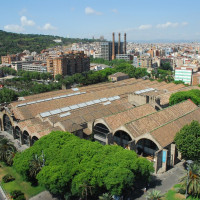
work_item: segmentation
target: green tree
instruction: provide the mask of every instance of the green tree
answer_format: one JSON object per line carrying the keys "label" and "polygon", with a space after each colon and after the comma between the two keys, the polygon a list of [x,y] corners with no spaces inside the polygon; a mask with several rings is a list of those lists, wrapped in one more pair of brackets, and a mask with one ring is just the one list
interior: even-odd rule
{"label": "green tree", "polygon": [[60,81],[64,78],[63,77],[61,74],[57,74],[55,77],[55,80]]}
{"label": "green tree", "polygon": [[16,148],[13,143],[8,140],[9,139],[4,138],[0,138],[0,160],[5,162],[6,164],[11,165],[12,165],[14,156],[15,156],[16,151],[17,152]]}
{"label": "green tree", "polygon": [[40,158],[37,154],[35,155],[34,155],[32,160],[30,162],[29,169],[29,173],[30,177],[36,178],[37,174],[39,173],[42,168],[43,164],[43,161],[41,157]]}
{"label": "green tree", "polygon": [[0,103],[5,103],[3,102],[11,103],[9,102],[13,101],[17,100],[18,94],[14,91],[10,89],[4,87],[4,88],[0,90]]}
{"label": "green tree", "polygon": [[150,200],[161,200],[161,199],[163,196],[160,191],[154,189],[150,192],[151,191],[146,192],[148,193],[146,196],[147,199]]}
{"label": "green tree", "polygon": [[197,122],[199,121],[192,121],[192,123],[188,125],[185,125],[176,135],[174,140],[178,149],[181,153],[183,157],[183,158],[195,161],[200,161],[200,124]]}
{"label": "green tree", "polygon": [[160,68],[164,70],[168,70],[172,71],[173,69],[170,63],[168,62],[164,63],[161,63],[161,64]]}
{"label": "green tree", "polygon": [[190,99],[197,105],[199,105],[200,103],[200,90],[196,89],[194,89],[187,91],[183,91],[175,93],[174,93],[170,96],[169,103],[171,105],[173,105],[188,99]]}
{"label": "green tree", "polygon": [[200,163],[196,162],[192,163],[194,164],[191,164],[188,170],[189,170],[189,174],[184,177],[181,181],[183,181],[182,186],[181,184],[181,189],[186,190],[186,186],[187,187],[187,191],[189,195],[199,198],[197,197],[200,197]]}
{"label": "green tree", "polygon": [[[43,137],[39,140],[33,146],[21,153],[17,153],[14,159],[14,167],[26,180],[29,173],[30,163],[34,155],[39,155],[42,150],[44,151],[45,159],[45,165],[37,174],[36,178],[40,184],[45,186],[47,190],[48,190],[54,194],[59,194],[63,196],[71,193],[73,197],[83,196],[87,196],[96,199],[100,194],[108,192],[113,195],[121,195],[125,188],[131,188],[138,180],[143,178],[148,180],[151,174],[154,170],[152,163],[145,159],[138,157],[134,151],[128,151],[119,146],[114,146],[108,145],[104,146],[99,143],[81,139],[69,133],[56,131],[51,133],[48,135]],[[87,188],[82,186],[87,185]],[[86,194],[86,188],[87,190],[87,195]]]}

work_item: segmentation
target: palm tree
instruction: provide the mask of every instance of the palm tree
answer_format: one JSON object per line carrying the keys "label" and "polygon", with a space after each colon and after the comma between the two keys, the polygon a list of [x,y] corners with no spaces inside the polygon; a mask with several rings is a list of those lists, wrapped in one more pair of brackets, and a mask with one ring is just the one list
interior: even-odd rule
{"label": "palm tree", "polygon": [[105,193],[101,196],[99,196],[99,200],[112,200],[113,199],[111,194],[107,193]]}
{"label": "palm tree", "polygon": [[82,188],[82,195],[83,199],[85,197],[86,200],[87,200],[87,198],[90,192],[90,195],[92,195],[92,190],[93,186],[90,186],[86,183],[84,183],[79,186],[80,187]]}
{"label": "palm tree", "polygon": [[10,151],[7,152],[6,159],[6,163],[11,166],[13,164],[13,160],[15,156],[17,151],[8,150]]}
{"label": "palm tree", "polygon": [[160,197],[164,197],[163,196],[160,191],[154,189],[150,192],[149,190],[147,193],[146,198],[149,200],[159,200],[162,198]]}
{"label": "palm tree", "polygon": [[[183,180],[182,188],[186,189],[187,186],[188,195],[189,193],[192,197],[193,196],[199,197],[200,195],[200,164],[198,163],[194,163],[192,164],[191,165],[189,169],[189,174],[184,177],[183,176],[182,182]],[[188,179],[188,185],[187,182],[187,177]]]}
{"label": "palm tree", "polygon": [[42,168],[43,166],[43,162],[42,158],[36,155],[35,155],[31,161],[30,160],[29,171],[29,175],[34,178],[36,178],[37,175]]}
{"label": "palm tree", "polygon": [[17,150],[13,143],[8,140],[9,139],[4,138],[0,138],[0,160],[4,161],[5,162],[10,165],[12,165],[12,161],[17,151]]}

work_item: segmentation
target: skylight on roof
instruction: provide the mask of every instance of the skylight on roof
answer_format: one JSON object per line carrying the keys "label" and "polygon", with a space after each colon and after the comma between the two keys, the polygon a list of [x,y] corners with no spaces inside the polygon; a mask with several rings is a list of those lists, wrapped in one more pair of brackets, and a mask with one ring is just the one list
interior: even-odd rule
{"label": "skylight on roof", "polygon": [[65,112],[71,110],[69,107],[65,107],[60,109],[62,110],[60,111]]}
{"label": "skylight on roof", "polygon": [[95,103],[100,103],[101,102],[98,98],[97,100],[93,100],[94,103],[97,104]]}
{"label": "skylight on roof", "polygon": [[104,105],[108,105],[112,103],[109,101],[106,102],[102,104]]}
{"label": "skylight on roof", "polygon": [[93,105],[95,103],[93,101],[89,101],[85,103],[88,105]]}
{"label": "skylight on roof", "polygon": [[82,93],[78,92],[76,93],[74,93],[74,95],[78,95]]}
{"label": "skylight on roof", "polygon": [[64,98],[68,96],[69,95],[61,95],[60,98]]}
{"label": "skylight on roof", "polygon": [[121,99],[119,98],[121,97],[117,96],[112,97],[115,99],[113,100],[116,100]]}
{"label": "skylight on roof", "polygon": [[71,115],[71,113],[69,112],[65,113],[60,115],[61,118],[64,117]]}
{"label": "skylight on roof", "polygon": [[76,88],[72,88],[73,91],[78,91],[80,89]]}
{"label": "skylight on roof", "polygon": [[135,94],[139,94],[151,91],[154,91],[156,89],[152,88],[147,88],[147,89],[136,91]]}
{"label": "skylight on roof", "polygon": [[81,107],[86,107],[87,106],[86,103],[82,103],[77,105],[79,106],[77,107],[83,108]]}
{"label": "skylight on roof", "polygon": [[41,117],[44,117],[42,118],[50,116],[52,114],[49,112],[43,112],[45,113],[40,113]]}
{"label": "skylight on roof", "polygon": [[79,108],[77,105],[73,105],[68,107],[71,107],[69,108],[73,110]]}
{"label": "skylight on roof", "polygon": [[109,101],[113,101],[116,100],[112,97],[109,97],[108,99]]}
{"label": "skylight on roof", "polygon": [[21,107],[26,105],[26,103],[22,104],[17,105],[17,107]]}
{"label": "skylight on roof", "polygon": [[35,101],[38,103],[43,102],[44,102],[44,99],[40,100]]}
{"label": "skylight on roof", "polygon": [[101,98],[100,101],[103,102],[107,101],[109,99],[105,98]]}
{"label": "skylight on roof", "polygon": [[45,99],[45,101],[49,101],[53,99],[52,98],[49,98]]}
{"label": "skylight on roof", "polygon": [[51,99],[60,99],[60,96],[56,96],[58,97],[54,97]]}
{"label": "skylight on roof", "polygon": [[58,114],[62,112],[60,109],[58,109],[50,111],[51,114],[53,115]]}

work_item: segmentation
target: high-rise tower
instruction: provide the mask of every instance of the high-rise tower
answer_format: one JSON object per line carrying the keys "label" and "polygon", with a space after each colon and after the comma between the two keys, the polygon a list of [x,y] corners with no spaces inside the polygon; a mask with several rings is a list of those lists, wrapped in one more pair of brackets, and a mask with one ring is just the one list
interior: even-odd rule
{"label": "high-rise tower", "polygon": [[118,35],[118,54],[122,53],[120,51],[121,40],[120,42],[120,32]]}
{"label": "high-rise tower", "polygon": [[115,58],[115,33],[113,31],[112,38],[112,60],[116,59]]}
{"label": "high-rise tower", "polygon": [[124,33],[124,52],[122,53],[126,54],[126,33]]}

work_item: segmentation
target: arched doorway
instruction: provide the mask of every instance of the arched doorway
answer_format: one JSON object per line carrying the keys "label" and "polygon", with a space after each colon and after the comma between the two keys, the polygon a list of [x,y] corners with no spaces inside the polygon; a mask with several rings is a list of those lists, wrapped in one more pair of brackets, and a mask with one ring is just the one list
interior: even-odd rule
{"label": "arched doorway", "polygon": [[109,132],[110,132],[108,128],[103,124],[99,123],[97,123],[93,128],[93,132],[95,141],[97,141],[105,145],[106,143],[106,137]]}
{"label": "arched doorway", "polygon": [[32,145],[39,139],[35,136],[33,136],[31,142],[32,140]]}
{"label": "arched doorway", "polygon": [[136,146],[137,152],[139,155],[148,156],[153,156],[153,157],[155,156],[155,152],[159,149],[157,146],[152,140],[143,138],[144,139],[140,139],[137,143]]}
{"label": "arched doorway", "polygon": [[20,141],[21,141],[21,131],[19,127],[17,127],[19,126],[15,127],[14,132],[14,139],[16,139]]}
{"label": "arched doorway", "polygon": [[114,136],[114,142],[119,145],[123,147],[123,148],[127,148],[128,147],[128,143],[132,140],[129,134],[124,131],[120,130],[116,132]]}
{"label": "arched doorway", "polygon": [[30,146],[30,140],[29,133],[26,131],[24,131],[22,137],[23,144],[27,144],[25,145]]}
{"label": "arched doorway", "polygon": [[10,134],[12,134],[13,133],[12,124],[9,117],[7,116],[9,115],[4,114],[3,119],[4,132],[5,131],[6,131]]}

